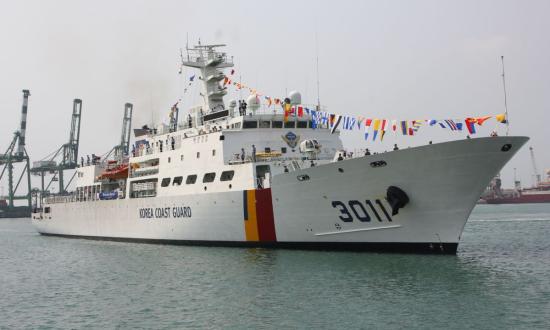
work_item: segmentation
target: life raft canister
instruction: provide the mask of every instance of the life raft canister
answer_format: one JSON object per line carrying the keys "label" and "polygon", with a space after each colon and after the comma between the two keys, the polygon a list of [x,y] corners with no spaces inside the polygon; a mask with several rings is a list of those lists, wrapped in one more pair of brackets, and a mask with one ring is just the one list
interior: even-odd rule
{"label": "life raft canister", "polygon": [[401,189],[395,186],[389,186],[387,189],[387,193],[386,198],[392,209],[392,215],[394,216],[398,214],[398,210],[403,207],[409,202],[409,198],[405,192]]}

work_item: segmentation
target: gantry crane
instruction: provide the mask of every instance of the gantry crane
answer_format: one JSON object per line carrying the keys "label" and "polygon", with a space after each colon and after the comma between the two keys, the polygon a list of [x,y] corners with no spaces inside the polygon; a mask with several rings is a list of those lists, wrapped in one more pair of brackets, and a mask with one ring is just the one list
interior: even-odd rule
{"label": "gantry crane", "polygon": [[114,158],[118,163],[121,163],[123,159],[129,155],[129,150],[131,131],[131,126],[133,110],[133,105],[130,103],[126,103],[124,107],[124,114],[123,118],[121,134],[120,143],[112,148],[103,158],[105,160],[109,159],[112,154]]}
{"label": "gantry crane", "polygon": [[[67,184],[64,183],[64,171],[74,169],[78,166],[78,153],[80,133],[80,129],[82,106],[82,101],[79,99],[74,99],[69,140],[69,142],[64,144],[53,153],[41,160],[33,163],[32,173],[41,176],[41,192],[42,196],[47,195],[47,192],[52,182],[58,180],[59,188],[58,192],[61,196],[67,194],[67,188],[74,177],[74,174]],[[54,174],[46,187],[44,185],[45,174]],[[55,161],[59,157],[59,162]]]}
{"label": "gantry crane", "polygon": [[[30,94],[29,90],[23,90],[23,101],[20,125],[20,129],[15,132],[12,141],[4,154],[0,154],[0,166],[3,166],[0,176],[0,181],[6,172],[7,173],[8,183],[8,191],[7,202],[0,197],[0,217],[30,217],[31,209],[31,193],[30,168],[30,161],[25,146],[26,124],[28,105],[28,98]],[[27,193],[23,195],[17,195],[18,189],[24,177],[26,177],[27,185]],[[14,164],[20,163],[25,164],[16,182],[14,180]],[[14,200],[27,200],[27,206],[16,206]]]}

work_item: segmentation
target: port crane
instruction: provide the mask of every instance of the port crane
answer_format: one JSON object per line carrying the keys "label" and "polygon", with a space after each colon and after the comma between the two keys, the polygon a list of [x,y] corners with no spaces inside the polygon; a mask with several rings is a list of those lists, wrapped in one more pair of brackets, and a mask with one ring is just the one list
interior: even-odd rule
{"label": "port crane", "polygon": [[[30,167],[30,162],[28,154],[25,147],[25,140],[27,119],[28,101],[30,94],[30,90],[23,90],[23,102],[21,114],[20,128],[14,134],[12,141],[4,154],[0,154],[0,165],[2,169],[0,173],[0,181],[7,172],[8,184],[8,191],[7,202],[0,198],[0,217],[29,217],[31,208],[31,192]],[[23,178],[26,178],[27,194],[16,195]],[[18,179],[14,182],[14,172],[16,164],[24,164]],[[27,200],[27,206],[16,206],[14,200]]]}
{"label": "port crane", "polygon": [[[58,191],[59,195],[66,195],[68,187],[74,178],[74,174],[66,185],[64,182],[64,171],[74,169],[78,166],[78,153],[80,134],[80,129],[82,106],[82,101],[79,99],[74,99],[69,140],[58,149],[48,156],[46,156],[43,160],[34,162],[30,173],[41,176],[41,187],[40,191],[42,196],[47,195],[49,188],[53,181],[58,181],[59,187]],[[45,175],[54,174],[47,186],[45,188]]]}
{"label": "port crane", "polygon": [[131,126],[133,110],[133,105],[130,103],[126,103],[124,107],[124,114],[123,118],[121,134],[120,143],[112,148],[103,158],[104,160],[108,160],[112,154],[114,159],[119,163],[121,163],[123,159],[129,155],[129,151],[131,131]]}

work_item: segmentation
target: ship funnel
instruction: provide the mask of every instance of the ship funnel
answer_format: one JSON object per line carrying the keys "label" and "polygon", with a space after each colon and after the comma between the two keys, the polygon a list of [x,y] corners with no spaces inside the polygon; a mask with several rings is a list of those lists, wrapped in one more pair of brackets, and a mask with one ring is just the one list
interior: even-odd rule
{"label": "ship funnel", "polygon": [[17,154],[18,156],[22,156],[24,155],[25,145],[26,126],[27,116],[28,102],[28,98],[30,95],[30,91],[28,90],[23,90],[23,100],[22,111],[20,127],[19,134],[18,145]]}

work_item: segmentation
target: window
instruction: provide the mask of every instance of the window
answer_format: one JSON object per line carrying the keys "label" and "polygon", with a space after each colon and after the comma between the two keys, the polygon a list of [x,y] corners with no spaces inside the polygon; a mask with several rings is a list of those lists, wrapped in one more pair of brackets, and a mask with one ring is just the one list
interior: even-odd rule
{"label": "window", "polygon": [[271,148],[269,147],[265,147],[264,150],[265,153],[271,153]]}
{"label": "window", "polygon": [[288,121],[284,123],[284,128],[295,128],[295,122],[293,121]]}
{"label": "window", "polygon": [[212,156],[215,156],[216,155],[216,151],[214,148],[212,151]]}
{"label": "window", "polygon": [[184,156],[182,154],[180,157],[181,162],[182,161],[184,160]]}
{"label": "window", "polygon": [[50,207],[45,207],[44,210],[45,213],[50,213]]}
{"label": "window", "polygon": [[208,183],[213,182],[216,176],[216,173],[214,172],[209,172],[211,173],[206,173],[203,178],[203,183]]}
{"label": "window", "polygon": [[307,128],[307,121],[298,121],[297,124],[297,128]]}
{"label": "window", "polygon": [[267,121],[260,121],[260,128],[270,128],[270,122],[269,120]]}
{"label": "window", "polygon": [[273,121],[272,124],[272,128],[282,128],[283,126],[283,122],[281,121]]}
{"label": "window", "polygon": [[171,178],[163,178],[161,184],[162,187],[166,187],[170,184]]}
{"label": "window", "polygon": [[172,162],[171,161],[171,157],[168,157],[168,163]]}
{"label": "window", "polygon": [[197,152],[196,157],[196,158],[200,158],[200,152]]}
{"label": "window", "polygon": [[287,148],[285,147],[281,147],[281,153],[283,154],[287,153]]}
{"label": "window", "polygon": [[258,122],[256,121],[244,121],[243,124],[243,128],[246,129],[250,129],[257,128],[258,126]]}
{"label": "window", "polygon": [[220,181],[231,181],[233,178],[234,174],[234,170],[229,170],[231,171],[224,171],[222,172],[220,177]]}
{"label": "window", "polygon": [[178,176],[174,178],[172,185],[174,186],[178,185],[177,186],[181,185],[183,178],[182,176]]}
{"label": "window", "polygon": [[195,183],[197,179],[197,175],[188,175],[186,179],[186,184],[195,184]]}

